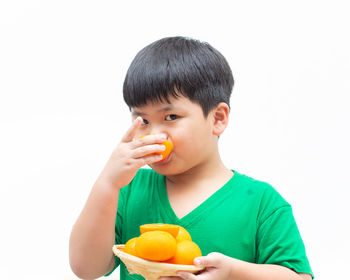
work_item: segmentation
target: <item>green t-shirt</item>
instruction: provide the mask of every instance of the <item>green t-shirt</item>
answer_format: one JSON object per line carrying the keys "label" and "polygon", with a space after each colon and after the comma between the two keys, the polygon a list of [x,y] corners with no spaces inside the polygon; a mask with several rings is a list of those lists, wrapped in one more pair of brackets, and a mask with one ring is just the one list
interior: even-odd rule
{"label": "green t-shirt", "polygon": [[[313,276],[305,251],[304,245],[294,219],[291,206],[269,184],[250,178],[235,171],[234,176],[222,187],[200,205],[181,219],[178,218],[171,207],[167,194],[164,176],[157,173],[151,169],[140,169],[130,184],[120,190],[116,223],[116,244],[125,244],[129,239],[140,235],[139,226],[143,224],[154,223],[161,223],[176,224],[185,228],[191,235],[193,240],[201,249],[203,257],[211,252],[219,252],[228,256],[252,263],[263,264],[275,264],[287,267],[301,273],[308,273]],[[122,262],[120,271],[121,280],[144,279],[136,274],[130,275]],[[116,256],[116,266],[120,265],[120,261]]]}

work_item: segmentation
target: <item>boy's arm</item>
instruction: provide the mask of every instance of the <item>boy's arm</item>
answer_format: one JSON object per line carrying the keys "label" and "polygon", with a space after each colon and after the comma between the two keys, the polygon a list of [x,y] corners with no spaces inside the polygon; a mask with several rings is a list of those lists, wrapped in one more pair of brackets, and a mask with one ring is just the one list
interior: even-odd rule
{"label": "boy's arm", "polygon": [[136,173],[143,165],[153,163],[161,159],[160,155],[145,156],[149,154],[162,151],[163,146],[156,143],[161,143],[166,139],[160,135],[153,135],[139,139],[134,139],[137,132],[142,123],[142,118],[137,118],[122,140],[114,151],[93,187],[85,205],[72,230],[70,238],[69,247],[70,264],[73,271],[77,276],[83,279],[94,279],[103,275],[111,271],[115,264],[114,256],[112,251],[112,247],[115,243],[115,223],[118,204],[119,190],[131,182]]}
{"label": "boy's arm", "polygon": [[70,264],[73,271],[79,278],[86,279],[94,279],[111,271],[114,266],[114,257],[111,249],[115,241],[115,217],[118,205],[118,200],[119,192],[118,188],[103,178],[99,178],[96,182],[92,189],[88,199],[83,209],[72,230],[70,238],[69,250]]}
{"label": "boy's arm", "polygon": [[216,279],[239,280],[311,280],[312,278],[310,274],[298,273],[288,268],[278,265],[249,263],[232,258],[219,253],[212,253],[205,257],[200,257],[195,259],[195,264],[206,267],[204,271],[197,275],[180,271],[178,274],[182,279],[191,280],[212,280]]}

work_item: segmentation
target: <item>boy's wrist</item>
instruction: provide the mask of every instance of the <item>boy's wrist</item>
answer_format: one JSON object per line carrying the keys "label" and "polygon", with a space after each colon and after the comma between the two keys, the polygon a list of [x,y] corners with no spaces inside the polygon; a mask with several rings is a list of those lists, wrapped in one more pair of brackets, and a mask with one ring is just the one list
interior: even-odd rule
{"label": "boy's wrist", "polygon": [[244,279],[248,280],[253,279],[272,279],[270,278],[276,279],[280,278],[281,279],[309,279],[312,277],[308,274],[300,274],[286,267],[278,265],[270,264],[259,264],[246,262],[235,258],[228,257],[230,260],[229,266],[230,270],[228,279],[236,280],[234,279]]}
{"label": "boy's wrist", "polygon": [[100,174],[100,175],[95,183],[95,187],[96,186],[99,188],[109,189],[114,191],[118,190],[119,191],[123,186],[120,184],[118,184],[113,176],[108,175],[108,174],[104,172]]}
{"label": "boy's wrist", "polygon": [[228,260],[229,273],[228,278],[229,279],[237,279],[236,274],[237,276],[237,270],[239,270],[240,262],[238,259],[232,258],[227,256]]}

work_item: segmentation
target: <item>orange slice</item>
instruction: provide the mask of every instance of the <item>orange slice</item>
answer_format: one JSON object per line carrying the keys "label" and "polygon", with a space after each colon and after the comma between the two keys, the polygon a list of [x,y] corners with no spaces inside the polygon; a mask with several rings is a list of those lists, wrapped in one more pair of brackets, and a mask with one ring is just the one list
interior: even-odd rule
{"label": "orange slice", "polygon": [[[162,159],[163,160],[168,157],[171,152],[173,148],[173,144],[170,141],[166,140],[165,141],[161,143],[161,144],[165,146],[165,150],[161,152],[159,152],[148,154],[145,156],[157,155],[161,155],[163,156]],[[138,138],[142,138],[148,135],[145,135]]]}
{"label": "orange slice", "polygon": [[140,226],[140,230],[141,234],[151,231],[164,231],[169,233],[175,238],[176,238],[179,232],[180,227],[177,225],[168,224],[160,223],[154,223],[152,224],[145,224]]}

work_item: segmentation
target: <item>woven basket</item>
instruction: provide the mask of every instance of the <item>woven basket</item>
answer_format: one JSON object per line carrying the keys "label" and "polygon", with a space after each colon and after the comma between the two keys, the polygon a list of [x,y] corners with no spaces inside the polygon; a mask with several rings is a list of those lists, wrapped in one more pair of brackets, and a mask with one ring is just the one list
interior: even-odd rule
{"label": "woven basket", "polygon": [[145,260],[129,254],[123,251],[124,245],[114,245],[113,250],[114,254],[120,258],[126,266],[130,274],[139,274],[143,276],[147,280],[155,280],[162,276],[176,276],[176,271],[183,271],[190,272],[194,273],[204,269],[204,267],[202,267],[191,265],[181,265],[164,263],[156,262]]}

